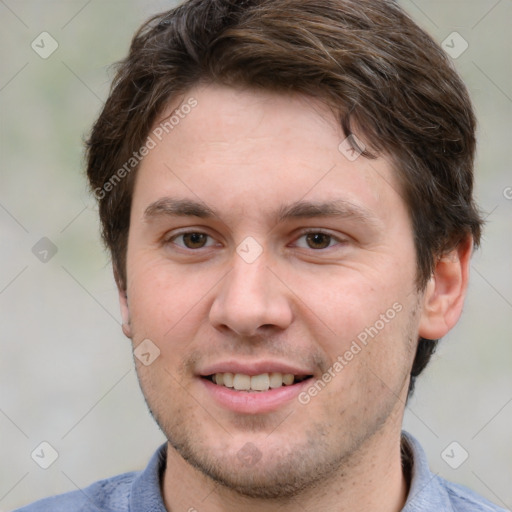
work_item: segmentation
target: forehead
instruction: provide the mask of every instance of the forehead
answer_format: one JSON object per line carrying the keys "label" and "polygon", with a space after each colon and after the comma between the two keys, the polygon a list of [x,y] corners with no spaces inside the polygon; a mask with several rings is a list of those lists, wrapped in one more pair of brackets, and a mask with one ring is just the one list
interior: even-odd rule
{"label": "forehead", "polygon": [[371,161],[350,148],[335,116],[327,106],[317,99],[296,94],[285,95],[269,92],[210,85],[193,88],[177,101],[172,102],[155,123],[149,135],[155,145],[140,164],[133,202],[146,207],[160,196],[177,196],[201,201],[233,215],[276,212],[280,205],[289,205],[305,198],[313,202],[342,200],[357,207],[371,209],[376,208],[386,215],[383,199],[401,201],[398,184],[388,160],[384,156]]}

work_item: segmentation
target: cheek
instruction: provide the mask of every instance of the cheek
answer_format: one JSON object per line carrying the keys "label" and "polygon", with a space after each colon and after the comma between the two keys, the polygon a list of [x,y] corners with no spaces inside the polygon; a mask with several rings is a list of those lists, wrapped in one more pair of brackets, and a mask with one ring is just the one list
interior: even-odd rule
{"label": "cheek", "polygon": [[375,396],[389,396],[390,400],[399,395],[411,367],[415,344],[414,334],[417,330],[417,317],[413,312],[415,308],[414,295],[409,294],[405,282],[401,283],[388,274],[383,274],[380,279],[362,280],[354,274],[353,279],[339,279],[339,286],[332,286],[326,289],[316,286],[310,289],[306,302],[314,313],[304,311],[309,317],[310,334],[321,346],[328,359],[332,362],[331,371],[335,376],[328,387],[335,404],[338,396],[344,396],[343,405],[371,402]]}
{"label": "cheek", "polygon": [[[411,315],[411,311],[405,307],[393,306],[382,311],[385,321],[379,315],[362,328],[352,327],[353,336],[343,333],[338,337],[331,336],[324,347],[329,353],[332,364],[320,379],[328,382],[325,386],[321,384],[306,390],[310,397],[312,415],[320,417],[338,415],[344,417],[344,422],[353,423],[357,429],[357,425],[369,424],[376,418],[385,418],[400,396],[405,400],[406,383],[412,363],[413,347],[409,340],[414,330],[415,320]],[[338,325],[342,328],[341,317]]]}
{"label": "cheek", "polygon": [[402,304],[404,293],[403,285],[398,284],[391,279],[387,280],[382,278],[383,273],[378,281],[377,276],[365,277],[362,271],[343,268],[333,270],[323,275],[307,276],[298,274],[289,277],[294,293],[299,299],[298,304],[301,309],[300,316],[310,319],[318,329],[317,333],[324,333],[328,340],[333,345],[332,349],[338,348],[337,355],[346,349],[345,345],[362,333],[379,321],[381,315],[389,311],[389,317],[394,316],[393,305],[397,303]]}
{"label": "cheek", "polygon": [[[134,337],[137,341],[147,337],[162,345],[162,351],[171,344],[175,345],[190,340],[191,332],[197,330],[207,314],[205,309],[209,296],[209,291],[214,287],[219,278],[211,275],[211,272],[190,272],[186,269],[173,267],[168,261],[144,261],[138,260],[135,273],[133,270],[128,285],[128,294],[132,327],[134,333]],[[135,270],[135,265],[131,268]]]}

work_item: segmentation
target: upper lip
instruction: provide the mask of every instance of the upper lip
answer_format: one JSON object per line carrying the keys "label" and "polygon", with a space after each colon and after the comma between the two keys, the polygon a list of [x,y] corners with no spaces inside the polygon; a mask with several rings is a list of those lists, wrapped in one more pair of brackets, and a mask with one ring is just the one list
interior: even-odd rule
{"label": "upper lip", "polygon": [[303,376],[312,375],[313,372],[307,370],[290,364],[285,362],[264,360],[258,361],[241,361],[229,360],[227,361],[222,361],[210,364],[202,368],[198,372],[200,376],[207,376],[219,373],[237,373],[252,376],[268,373],[273,373],[292,374],[296,376]]}

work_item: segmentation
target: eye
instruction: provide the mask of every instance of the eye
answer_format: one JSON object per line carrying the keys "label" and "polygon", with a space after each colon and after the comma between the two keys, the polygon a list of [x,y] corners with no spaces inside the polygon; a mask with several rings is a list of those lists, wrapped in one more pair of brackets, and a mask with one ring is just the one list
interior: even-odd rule
{"label": "eye", "polygon": [[[327,233],[319,231],[312,231],[303,234],[300,236],[296,243],[298,247],[302,248],[318,250],[326,249],[335,245],[338,243],[342,243],[342,241]],[[301,242],[302,239],[305,242]]]}
{"label": "eye", "polygon": [[[198,232],[187,232],[172,236],[168,241],[186,249],[200,249],[206,247],[211,246],[215,244],[214,240],[208,235],[204,233]],[[210,239],[210,242],[207,240]]]}

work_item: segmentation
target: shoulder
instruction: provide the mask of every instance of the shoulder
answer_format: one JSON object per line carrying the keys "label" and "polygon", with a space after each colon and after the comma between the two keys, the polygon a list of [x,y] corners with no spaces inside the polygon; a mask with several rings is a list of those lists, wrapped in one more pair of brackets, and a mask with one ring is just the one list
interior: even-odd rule
{"label": "shoulder", "polygon": [[499,507],[471,490],[461,485],[450,482],[440,478],[441,484],[445,489],[453,508],[454,512],[507,512],[506,509]]}
{"label": "shoulder", "polygon": [[434,511],[453,512],[508,512],[504,509],[499,507],[473,491],[461,485],[449,481],[430,471],[425,453],[419,442],[411,435],[406,432],[402,432],[402,461],[410,476],[410,486],[408,498],[402,512],[430,512]]}
{"label": "shoulder", "polygon": [[43,499],[25,507],[18,509],[15,512],[98,512],[98,510],[108,510],[114,512],[129,512],[129,507],[132,484],[139,472],[131,472],[103,480],[97,482],[84,489],[71,492],[64,494]]}

